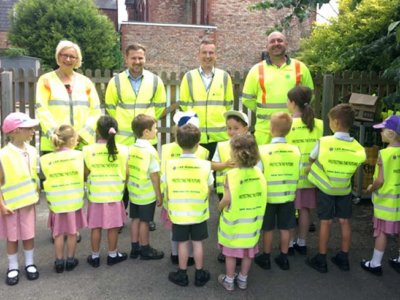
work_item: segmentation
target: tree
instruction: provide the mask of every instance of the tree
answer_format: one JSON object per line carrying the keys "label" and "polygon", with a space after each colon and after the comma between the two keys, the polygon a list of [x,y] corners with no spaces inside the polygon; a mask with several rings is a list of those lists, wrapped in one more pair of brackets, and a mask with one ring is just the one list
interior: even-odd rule
{"label": "tree", "polygon": [[49,67],[55,66],[55,59],[54,57],[55,49],[59,41],[65,39],[70,40],[76,43],[81,47],[83,59],[83,68],[120,68],[122,59],[119,49],[119,45],[118,36],[110,20],[99,12],[92,0],[20,0],[15,6],[14,14],[10,16],[11,22],[11,26],[9,34],[10,41],[14,46],[25,49],[29,55],[41,58],[44,66]]}

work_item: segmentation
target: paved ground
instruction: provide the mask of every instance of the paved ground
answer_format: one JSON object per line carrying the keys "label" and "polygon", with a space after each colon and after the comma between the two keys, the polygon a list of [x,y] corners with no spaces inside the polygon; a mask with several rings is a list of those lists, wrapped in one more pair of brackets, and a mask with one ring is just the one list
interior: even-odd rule
{"label": "paved ground", "polygon": [[[188,269],[190,284],[187,288],[177,287],[167,280],[168,272],[176,269],[169,261],[169,232],[163,229],[159,221],[159,211],[156,212],[158,229],[151,234],[152,245],[165,251],[167,257],[159,261],[129,260],[120,264],[110,267],[105,264],[106,249],[104,240],[102,246],[102,264],[97,270],[90,267],[85,260],[90,251],[89,230],[82,231],[83,240],[78,246],[77,254],[80,264],[74,271],[56,274],[53,269],[53,249],[46,226],[48,209],[44,200],[38,207],[36,247],[36,262],[40,271],[40,278],[35,282],[29,282],[21,272],[20,284],[11,288],[0,282],[0,299],[160,299],[223,299],[229,296],[232,299],[375,299],[399,299],[399,285],[400,275],[390,268],[387,263],[388,256],[397,252],[394,238],[390,240],[384,264],[384,276],[376,277],[363,271],[359,266],[359,262],[362,258],[370,256],[373,246],[371,219],[372,206],[364,204],[354,205],[353,232],[353,247],[351,253],[351,272],[342,272],[329,262],[329,273],[321,274],[307,267],[304,262],[305,257],[298,255],[290,259],[291,271],[281,271],[274,263],[271,270],[265,271],[254,264],[249,277],[249,286],[247,291],[226,292],[217,282],[217,275],[224,271],[224,266],[216,261],[216,224],[217,216],[215,199],[211,200],[212,214],[209,224],[210,237],[205,244],[205,267],[210,270],[213,279],[203,288],[194,287],[194,267]],[[4,242],[1,241],[0,272],[4,278],[7,268],[7,261]],[[338,224],[334,224],[334,230],[330,243],[330,254],[336,253],[338,245]],[[126,228],[120,235],[120,249],[129,252],[129,233]],[[309,242],[310,254],[316,253],[316,233],[312,233]],[[279,252],[275,246],[273,257]]]}

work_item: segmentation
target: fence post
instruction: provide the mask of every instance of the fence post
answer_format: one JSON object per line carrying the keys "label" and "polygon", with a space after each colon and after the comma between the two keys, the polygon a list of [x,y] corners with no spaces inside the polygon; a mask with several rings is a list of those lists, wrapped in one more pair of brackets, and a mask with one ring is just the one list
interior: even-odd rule
{"label": "fence post", "polygon": [[[4,119],[8,114],[12,112],[13,105],[12,82],[12,72],[8,71],[3,71],[1,74],[1,124],[3,124]],[[2,147],[5,143],[5,137],[2,132],[1,141],[1,142]]]}
{"label": "fence post", "polygon": [[333,75],[331,74],[327,74],[323,76],[323,84],[322,99],[322,103],[321,112],[323,120],[324,126],[324,135],[328,135],[330,131],[328,114],[329,110],[333,107],[334,101],[333,97],[334,93],[334,84]]}

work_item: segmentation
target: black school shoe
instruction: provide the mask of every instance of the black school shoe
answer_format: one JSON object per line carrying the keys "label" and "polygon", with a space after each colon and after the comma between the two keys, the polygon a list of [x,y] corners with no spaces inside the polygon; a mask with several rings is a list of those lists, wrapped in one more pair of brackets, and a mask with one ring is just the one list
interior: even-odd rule
{"label": "black school shoe", "polygon": [[[28,280],[35,280],[39,278],[39,273],[37,268],[35,264],[33,264],[26,266],[25,269],[26,276]],[[32,272],[30,272],[28,270],[29,268],[33,268],[32,267],[36,270]]]}
{"label": "black school shoe", "polygon": [[281,253],[275,258],[275,262],[279,267],[282,270],[288,270],[290,269],[289,262],[287,256],[288,255],[284,255]]}
{"label": "black school shoe", "polygon": [[399,262],[397,257],[393,258],[390,258],[388,262],[389,262],[389,264],[393,269],[399,273],[400,273],[400,262]]}
{"label": "black school shoe", "polygon": [[295,242],[293,246],[294,250],[295,250],[301,255],[306,255],[307,253],[307,246],[300,246],[296,243]]}
{"label": "black school shoe", "polygon": [[188,276],[185,270],[178,269],[178,270],[174,272],[170,272],[168,277],[169,281],[177,285],[182,286],[187,286],[189,283]]}
{"label": "black school shoe", "polygon": [[360,264],[361,268],[377,276],[382,276],[383,272],[382,273],[382,268],[381,266],[375,267],[371,267],[371,262],[364,259],[360,262]]}
{"label": "black school shoe", "polygon": [[203,269],[197,270],[196,268],[195,275],[195,286],[200,287],[205,285],[210,279],[210,275],[209,271]]}
{"label": "black school shoe", "polygon": [[[12,286],[18,284],[19,280],[19,270],[17,269],[8,269],[5,282],[7,285]],[[9,277],[8,274],[13,271],[16,271],[17,273],[18,274],[14,277]]]}
{"label": "black school shoe", "polygon": [[75,258],[68,258],[66,261],[65,267],[66,271],[71,271],[79,264],[79,260]]}
{"label": "black school shoe", "polygon": [[107,265],[114,265],[118,263],[126,260],[128,255],[126,254],[128,253],[123,253],[117,252],[117,255],[115,257],[107,256]]}
{"label": "black school shoe", "polygon": [[321,273],[327,273],[328,271],[326,260],[327,259],[323,257],[319,254],[318,254],[311,258],[307,258],[305,262],[307,265]]}
{"label": "black school shoe", "polygon": [[87,258],[87,263],[90,265],[94,268],[98,268],[100,265],[100,257],[92,258],[92,255],[89,255]]}
{"label": "black school shoe", "polygon": [[270,255],[265,253],[260,253],[262,254],[257,254],[254,259],[254,262],[263,269],[267,270],[271,269]]}
{"label": "black school shoe", "polygon": [[345,271],[349,271],[350,269],[349,261],[348,259],[348,255],[341,251],[337,253],[337,255],[331,258],[332,263],[333,263],[338,266],[340,270]]}
{"label": "black school shoe", "polygon": [[54,268],[56,273],[63,273],[64,271],[65,263],[64,259],[56,259],[56,261],[54,263]]}
{"label": "black school shoe", "polygon": [[132,248],[130,253],[130,257],[131,259],[135,259],[138,258],[141,252],[141,249],[139,248],[134,249]]}
{"label": "black school shoe", "polygon": [[155,260],[162,259],[164,256],[164,252],[156,249],[149,246],[145,247],[142,247],[140,253],[140,259],[145,260]]}

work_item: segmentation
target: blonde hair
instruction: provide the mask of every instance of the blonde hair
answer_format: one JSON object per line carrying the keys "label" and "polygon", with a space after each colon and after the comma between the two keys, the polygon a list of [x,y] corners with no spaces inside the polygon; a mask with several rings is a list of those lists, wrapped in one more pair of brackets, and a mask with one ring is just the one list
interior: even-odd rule
{"label": "blonde hair", "polygon": [[398,141],[396,142],[400,141],[400,135],[399,135],[393,130],[387,128],[383,128],[382,134],[389,142]]}
{"label": "blonde hair", "polygon": [[285,137],[289,132],[291,128],[292,124],[292,119],[288,113],[284,112],[278,112],[271,115],[271,130],[273,129],[275,133],[279,135],[281,137]]}
{"label": "blonde hair", "polygon": [[62,50],[66,49],[67,48],[72,48],[76,51],[77,55],[77,59],[74,65],[74,69],[78,69],[82,64],[82,56],[80,47],[76,44],[70,41],[66,40],[61,40],[58,44],[56,48],[55,57],[56,61],[58,65],[60,64],[59,60],[59,56]]}
{"label": "blonde hair", "polygon": [[59,149],[68,144],[69,141],[76,136],[76,133],[74,129],[71,125],[61,125],[54,133],[51,138],[53,144],[56,149]]}

